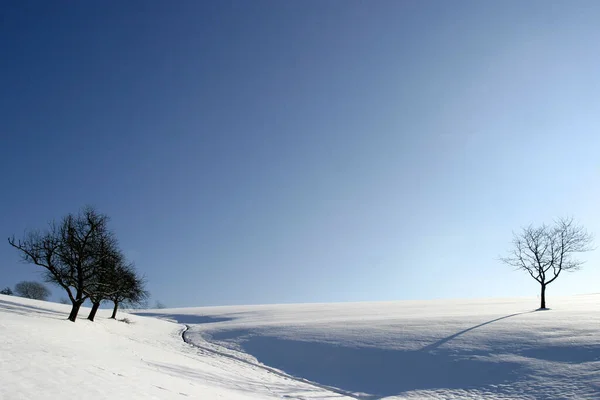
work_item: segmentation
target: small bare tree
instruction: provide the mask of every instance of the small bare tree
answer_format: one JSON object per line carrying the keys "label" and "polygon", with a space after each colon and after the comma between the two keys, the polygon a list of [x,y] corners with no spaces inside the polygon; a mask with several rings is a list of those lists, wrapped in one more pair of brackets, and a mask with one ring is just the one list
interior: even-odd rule
{"label": "small bare tree", "polygon": [[51,293],[49,289],[41,283],[33,281],[23,281],[15,284],[15,293],[21,297],[39,300],[47,300]]}
{"label": "small bare tree", "polygon": [[131,263],[128,264],[122,263],[115,269],[116,278],[112,281],[116,284],[113,287],[113,292],[106,297],[114,303],[113,311],[110,318],[115,319],[119,305],[123,304],[134,307],[147,301],[150,293],[145,289],[146,283],[145,279],[137,273],[133,264]]}
{"label": "small bare tree", "polygon": [[0,294],[7,295],[13,295],[13,292],[11,288],[9,287],[7,287],[5,288],[1,290],[0,289]]}
{"label": "small bare tree", "polygon": [[541,300],[540,309],[546,309],[546,287],[557,279],[562,271],[575,271],[581,268],[584,262],[574,258],[575,254],[593,250],[592,243],[594,238],[583,227],[575,223],[572,218],[562,218],[555,221],[554,225],[550,226],[545,224],[539,227],[530,226],[523,228],[521,232],[513,234],[513,247],[508,256],[499,259],[506,264],[525,271],[541,285]]}

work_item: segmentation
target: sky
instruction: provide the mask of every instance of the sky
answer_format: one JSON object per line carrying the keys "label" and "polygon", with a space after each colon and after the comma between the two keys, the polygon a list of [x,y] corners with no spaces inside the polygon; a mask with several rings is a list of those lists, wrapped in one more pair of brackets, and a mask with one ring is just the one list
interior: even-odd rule
{"label": "sky", "polygon": [[[596,1],[313,1],[133,1],[121,2],[1,1],[0,13],[0,237],[21,236],[89,203],[108,215],[124,252],[147,278],[152,297],[169,306],[398,300],[409,299],[536,296],[540,286],[526,274],[501,264],[498,259],[509,249],[513,231],[525,225],[549,222],[559,216],[572,216],[593,233],[600,234],[600,51],[600,3]],[[600,250],[582,256],[587,262],[583,271],[559,277],[548,289],[548,296],[600,292]],[[40,268],[20,263],[17,251],[0,242],[0,287],[11,286],[23,279],[40,279]],[[52,298],[65,297],[56,286]]]}

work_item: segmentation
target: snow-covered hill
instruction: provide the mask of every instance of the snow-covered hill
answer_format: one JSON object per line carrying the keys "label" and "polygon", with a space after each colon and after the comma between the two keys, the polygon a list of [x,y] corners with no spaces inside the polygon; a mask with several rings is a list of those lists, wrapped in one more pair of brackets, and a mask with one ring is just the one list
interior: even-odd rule
{"label": "snow-covered hill", "polygon": [[0,400],[75,399],[97,400],[102,399],[280,399],[285,397],[299,399],[334,399],[340,396],[314,386],[286,378],[235,360],[197,349],[183,342],[181,336],[183,326],[162,320],[119,313],[119,318],[129,317],[131,324],[107,319],[111,312],[101,310],[93,323],[84,319],[90,309],[82,309],[81,318],[74,324],[66,320],[70,306],[0,295]]}
{"label": "snow-covered hill", "polygon": [[383,303],[328,304],[232,307],[161,310],[150,315],[171,319],[191,326],[185,337],[200,346],[212,346],[253,362],[259,362],[320,384],[335,387],[363,398],[420,398],[447,399],[451,398],[498,399],[600,399],[600,294],[549,299],[552,311],[534,311],[538,303],[536,298],[438,301],[410,301]]}
{"label": "snow-covered hill", "polygon": [[[102,312],[94,323],[82,319],[74,324],[64,320],[70,307],[0,295],[0,399],[44,399],[67,398],[104,399],[184,399],[269,399],[276,398],[311,399],[600,399],[600,294],[550,299],[551,311],[535,311],[536,299],[498,299],[459,301],[411,301],[384,303],[324,304],[188,308],[137,312],[133,315],[120,314],[133,320],[131,324],[106,319],[108,313]],[[183,343],[181,333],[185,339],[195,345]]]}

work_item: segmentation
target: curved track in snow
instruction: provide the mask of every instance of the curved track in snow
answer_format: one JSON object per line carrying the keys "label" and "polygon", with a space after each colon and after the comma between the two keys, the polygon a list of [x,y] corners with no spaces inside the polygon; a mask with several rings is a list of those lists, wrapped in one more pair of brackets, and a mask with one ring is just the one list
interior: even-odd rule
{"label": "curved track in snow", "polygon": [[191,327],[186,323],[181,333],[182,340],[187,344],[217,356],[224,357],[257,368],[264,370],[268,372],[287,379],[306,384],[335,393],[340,395],[359,400],[367,400],[373,397],[369,395],[362,396],[333,387],[321,384],[287,374],[281,371],[263,364],[253,362],[226,352],[217,350],[204,346],[198,344],[191,341],[186,338],[186,334]]}

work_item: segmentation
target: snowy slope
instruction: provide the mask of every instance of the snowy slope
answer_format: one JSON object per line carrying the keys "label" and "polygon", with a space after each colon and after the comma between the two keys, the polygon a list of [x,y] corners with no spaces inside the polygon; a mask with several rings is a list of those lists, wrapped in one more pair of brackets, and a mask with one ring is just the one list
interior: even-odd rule
{"label": "snowy slope", "polygon": [[229,358],[202,351],[183,342],[181,338],[182,325],[156,319],[120,313],[119,318],[127,317],[132,320],[132,324],[107,319],[109,312],[100,311],[95,323],[86,320],[87,309],[82,309],[81,318],[74,324],[65,320],[70,306],[0,295],[0,400],[25,399],[203,399],[278,399],[283,398],[314,399],[334,399],[342,396],[311,385],[289,379]]}
{"label": "snowy slope", "polygon": [[534,311],[538,300],[529,298],[457,301],[411,301],[387,303],[327,304],[189,308],[144,312],[148,315],[169,319],[190,326],[185,338],[197,345],[254,364],[262,363],[294,376],[312,381],[320,385],[335,387],[355,398],[376,399],[386,398],[451,399],[600,399],[600,294],[550,299],[551,311]]}
{"label": "snowy slope", "polygon": [[[501,299],[457,301],[412,301],[385,303],[328,304],[216,307],[136,311],[147,316],[119,314],[132,320],[131,324],[106,319],[109,313],[102,310],[93,324],[84,319],[88,310],[82,310],[82,318],[75,325],[65,320],[69,307],[61,305],[0,295],[0,399],[184,399],[460,399],[600,399],[600,294],[550,299],[551,311],[534,311],[536,299]],[[194,346],[181,341],[183,334]]]}

